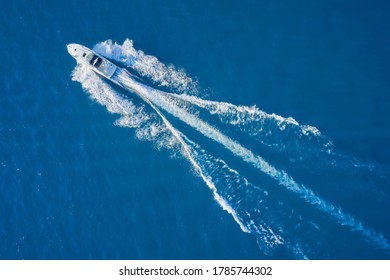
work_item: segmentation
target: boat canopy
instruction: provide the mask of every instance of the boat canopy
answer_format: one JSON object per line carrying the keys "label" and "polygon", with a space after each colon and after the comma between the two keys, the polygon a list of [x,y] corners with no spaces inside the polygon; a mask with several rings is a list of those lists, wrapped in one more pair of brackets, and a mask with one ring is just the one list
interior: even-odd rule
{"label": "boat canopy", "polygon": [[90,65],[94,66],[96,68],[100,68],[98,67],[102,64],[103,60],[102,58],[96,55],[97,54],[90,53],[86,58]]}
{"label": "boat canopy", "polygon": [[87,63],[93,67],[100,73],[105,76],[109,78],[112,76],[116,69],[116,66],[107,60],[94,53],[91,52],[86,55],[85,59]]}

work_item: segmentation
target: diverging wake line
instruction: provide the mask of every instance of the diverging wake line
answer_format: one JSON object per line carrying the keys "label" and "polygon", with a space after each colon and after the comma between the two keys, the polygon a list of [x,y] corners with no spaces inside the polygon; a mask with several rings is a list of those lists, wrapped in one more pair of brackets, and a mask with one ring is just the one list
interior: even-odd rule
{"label": "diverging wake line", "polygon": [[202,120],[190,113],[184,108],[180,107],[169,98],[169,94],[149,87],[134,80],[124,71],[120,71],[118,75],[113,77],[118,82],[130,91],[134,91],[143,98],[148,100],[154,105],[181,120],[195,129],[205,136],[221,144],[235,155],[256,168],[274,179],[288,190],[298,194],[302,199],[318,208],[318,209],[334,218],[339,224],[350,227],[354,231],[358,232],[373,243],[385,250],[389,250],[390,246],[386,239],[380,234],[371,229],[366,227],[359,221],[354,218],[349,214],[344,212],[341,208],[336,206],[317,195],[311,190],[303,185],[299,184],[290,176],[285,171],[277,169],[262,158],[240,144],[225,135]]}

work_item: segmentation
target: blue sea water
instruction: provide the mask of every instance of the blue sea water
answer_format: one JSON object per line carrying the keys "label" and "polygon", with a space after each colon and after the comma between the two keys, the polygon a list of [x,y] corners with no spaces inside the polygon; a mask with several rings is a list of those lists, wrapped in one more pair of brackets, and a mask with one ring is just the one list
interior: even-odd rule
{"label": "blue sea water", "polygon": [[[390,225],[390,148],[390,93],[389,67],[390,63],[390,5],[385,1],[185,1],[16,1],[3,2],[0,12],[1,71],[0,86],[0,259],[385,259],[389,259]],[[146,86],[138,89],[148,96],[175,129],[169,129],[154,110],[130,91],[112,84],[79,67],[64,46],[74,42],[92,48],[141,76]],[[179,132],[179,139],[172,136],[173,131]],[[166,93],[150,90],[147,85]]]}

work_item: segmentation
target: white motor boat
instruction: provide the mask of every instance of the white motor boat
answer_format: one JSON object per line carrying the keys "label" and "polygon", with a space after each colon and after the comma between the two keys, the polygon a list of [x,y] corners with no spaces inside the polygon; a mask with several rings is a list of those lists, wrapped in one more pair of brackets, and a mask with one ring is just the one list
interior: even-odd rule
{"label": "white motor boat", "polygon": [[70,55],[74,57],[78,63],[81,63],[87,66],[97,73],[108,79],[112,77],[118,67],[107,59],[102,56],[97,54],[88,48],[84,46],[77,44],[68,44],[67,49]]}

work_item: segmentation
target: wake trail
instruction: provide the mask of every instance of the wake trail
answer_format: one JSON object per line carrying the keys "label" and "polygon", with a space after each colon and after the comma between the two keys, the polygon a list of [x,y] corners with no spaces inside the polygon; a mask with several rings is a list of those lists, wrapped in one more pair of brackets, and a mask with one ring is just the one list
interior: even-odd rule
{"label": "wake trail", "polygon": [[[90,93],[90,97],[107,108],[110,113],[120,114],[120,119],[115,122],[119,126],[136,128],[136,135],[141,140],[150,140],[161,142],[165,143],[165,147],[174,150],[180,149],[181,155],[187,159],[195,171],[206,184],[212,192],[214,199],[223,209],[229,213],[244,232],[257,235],[258,245],[264,254],[269,255],[279,246],[284,245],[288,256],[296,258],[307,258],[299,244],[286,237],[282,237],[282,231],[279,222],[275,223],[272,216],[266,215],[259,216],[258,213],[266,213],[268,209],[276,207],[266,200],[268,193],[251,184],[236,171],[228,167],[224,161],[213,157],[194,142],[189,139],[174,127],[172,125],[154,104],[150,102],[142,92],[137,93],[139,97],[149,104],[162,122],[160,126],[152,114],[148,114],[142,107],[137,106],[132,102],[122,97],[94,73],[79,64],[73,72],[73,80],[79,81],[85,90]],[[161,138],[161,133],[156,136],[155,130],[169,131],[173,139],[166,137]],[[246,206],[251,203],[256,204],[263,203],[254,208]],[[144,127],[155,127],[155,129],[148,129]],[[174,141],[175,145],[169,144]],[[123,75],[127,74],[124,70]]]}
{"label": "wake trail", "polygon": [[[120,95],[91,71],[78,65],[73,72],[72,79],[80,82],[83,88],[90,93],[90,97],[107,108],[109,112],[119,114],[120,118],[115,121],[116,125],[134,128],[137,139],[152,141],[158,149],[165,148],[174,154],[178,152],[189,161],[194,170],[212,191],[214,198],[222,208],[230,214],[244,232],[255,234],[258,238],[258,245],[265,254],[269,254],[277,248],[288,248],[297,258],[307,258],[306,254],[316,253],[311,248],[318,248],[318,244],[326,241],[327,227],[321,229],[316,221],[317,217],[300,213],[290,206],[283,203],[283,198],[277,197],[250,183],[238,172],[232,169],[222,160],[212,156],[171,124],[165,117],[165,111],[192,127],[203,135],[221,144],[235,155],[278,182],[283,187],[330,216],[340,224],[353,231],[360,233],[365,239],[388,252],[390,248],[389,244],[385,238],[334,204],[327,201],[306,186],[298,183],[286,172],[271,165],[255,152],[245,147],[237,141],[222,133],[211,125],[216,118],[230,130],[236,129],[268,147],[274,152],[278,153],[282,152],[290,158],[291,162],[298,163],[307,156],[310,161],[320,159],[324,166],[323,156],[327,157],[326,162],[338,171],[344,164],[357,163],[361,170],[361,162],[346,160],[340,164],[339,158],[333,151],[333,142],[313,126],[302,125],[293,119],[266,113],[255,107],[240,106],[224,102],[205,100],[198,96],[199,85],[182,70],[170,65],[166,65],[154,57],[135,49],[131,40],[127,39],[120,45],[109,40],[98,44],[94,47],[95,51],[135,71],[154,85],[160,87],[165,91],[156,90],[133,80],[126,70],[117,71],[113,79],[123,87],[133,92],[150,105],[152,112],[127,98]],[[317,236],[318,241],[307,239],[307,232],[314,230],[313,234]],[[209,123],[203,121],[198,114],[206,112]],[[165,93],[166,89],[177,93]],[[324,242],[323,251],[327,250]]]}
{"label": "wake trail", "polygon": [[331,151],[333,144],[331,140],[321,134],[317,128],[307,125],[301,125],[291,117],[287,118],[274,114],[268,114],[253,106],[238,106],[224,102],[220,102],[204,100],[199,97],[200,88],[197,82],[186,74],[184,70],[175,68],[173,65],[167,65],[160,61],[154,56],[145,54],[143,51],[135,49],[134,44],[132,40],[127,39],[121,44],[109,40],[99,43],[94,47],[94,51],[136,71],[141,76],[151,79],[154,85],[166,88],[179,94],[172,94],[171,97],[187,102],[187,105],[205,109],[211,114],[217,116],[222,123],[231,125],[237,129],[243,132],[277,152],[284,152],[298,159],[311,151],[315,151],[319,149],[327,152]]}
{"label": "wake trail", "polygon": [[118,75],[113,77],[118,82],[128,89],[142,95],[152,103],[195,129],[205,136],[221,144],[235,155],[274,179],[288,190],[297,194],[308,203],[313,205],[323,212],[331,216],[341,225],[350,227],[353,231],[358,232],[367,239],[384,250],[390,250],[390,245],[382,235],[367,227],[340,208],[326,201],[316,194],[311,190],[303,185],[299,184],[290,176],[285,171],[277,169],[262,158],[232,139],[223,134],[219,131],[205,122],[190,113],[170,100],[169,94],[154,89],[137,82],[131,78],[123,71],[119,71]]}
{"label": "wake trail", "polygon": [[[146,126],[154,125],[153,116],[144,112],[142,107],[137,107],[131,102],[123,98],[109,86],[105,83],[93,72],[81,65],[78,65],[73,72],[72,79],[81,83],[84,89],[90,93],[92,98],[107,108],[109,112],[118,114],[122,117],[115,123],[125,127],[135,127],[142,131],[137,131],[137,135],[140,140],[155,140],[155,133],[151,130],[142,129],[143,125]],[[180,143],[180,149],[182,153],[189,161],[195,170],[213,192],[215,198],[222,208],[232,215],[243,231],[249,233],[250,231],[243,223],[234,210],[223,198],[219,196],[210,176],[206,176],[203,170],[193,158],[193,154],[186,143],[190,143],[189,139],[183,140],[183,135],[175,129],[155,105],[149,101],[140,91],[138,95],[153,108],[173,137],[175,141]],[[160,125],[156,130],[165,130]],[[121,75],[128,75],[124,70]],[[165,142],[173,142],[170,140],[165,139]],[[174,146],[170,143],[169,147]]]}
{"label": "wake trail", "polygon": [[[175,128],[171,124],[154,104],[152,103],[140,93],[141,98],[149,104],[155,111],[159,115],[163,122],[172,134],[181,145],[183,154],[189,161],[195,170],[198,174],[212,191],[215,199],[221,206],[223,209],[232,215],[234,219],[239,225],[241,229],[245,232],[250,233],[250,230],[244,225],[242,221],[238,216],[235,210],[218,194],[217,189],[212,181],[210,177],[205,175],[202,169],[197,162],[193,157],[191,151],[186,143],[183,139],[183,135]],[[189,142],[189,139],[186,140]]]}
{"label": "wake trail", "polygon": [[[205,90],[200,88],[198,82],[186,74],[183,69],[174,67],[172,64],[166,65],[156,57],[145,53],[141,50],[136,49],[132,40],[127,39],[121,44],[108,40],[99,43],[93,47],[95,51],[137,72],[141,76],[149,79],[157,86],[167,88],[171,92],[177,92],[169,96],[177,102],[184,102],[188,109],[204,110],[214,116],[223,124],[229,125],[229,130],[232,128],[249,136],[271,150],[272,154],[280,156],[280,161],[288,160],[307,172],[314,173],[322,172],[324,168],[336,176],[339,171],[351,177],[342,182],[344,186],[349,186],[350,178],[359,177],[359,191],[363,193],[368,183],[375,191],[376,199],[390,198],[378,185],[388,185],[388,170],[373,162],[363,162],[353,157],[334,152],[333,140],[322,134],[315,126],[299,124],[292,116],[287,118],[279,115],[266,113],[255,106],[248,106],[236,105],[224,102],[205,100],[199,97]],[[366,174],[371,177],[368,181]]]}

